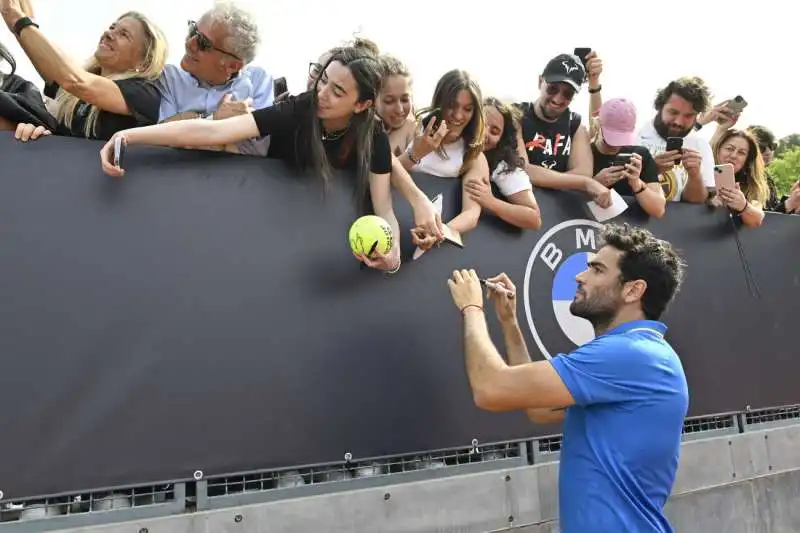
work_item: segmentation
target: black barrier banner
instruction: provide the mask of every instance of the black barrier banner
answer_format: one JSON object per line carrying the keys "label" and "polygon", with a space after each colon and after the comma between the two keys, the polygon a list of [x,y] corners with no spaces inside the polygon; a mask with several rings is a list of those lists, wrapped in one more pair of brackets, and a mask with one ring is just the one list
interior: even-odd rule
{"label": "black barrier banner", "polygon": [[[465,239],[464,249],[443,245],[404,265],[395,277],[360,268],[349,249],[346,233],[356,214],[347,176],[337,177],[325,195],[317,180],[295,177],[279,162],[244,156],[131,147],[125,179],[115,180],[100,173],[97,142],[51,137],[22,145],[5,133],[0,136],[0,287],[0,487],[6,499],[191,478],[195,470],[213,475],[337,461],[416,452],[552,434],[559,428],[533,425],[520,413],[489,414],[474,407],[464,367],[461,320],[445,283],[454,268],[473,267],[486,276],[506,271],[523,291],[518,312],[535,359],[568,351],[592,334],[562,311],[567,298],[555,281],[575,268],[582,255],[596,248],[599,225],[589,218],[582,195],[536,191],[545,223],[541,232],[515,230],[488,216]],[[799,402],[795,376],[800,374],[796,337],[800,291],[800,218],[770,214],[760,230],[741,230],[741,239],[762,297],[756,301],[748,290],[728,217],[700,206],[670,204],[664,220],[647,220],[634,206],[618,219],[643,225],[682,248],[689,265],[685,287],[666,318],[669,338],[683,359],[690,386],[692,416]],[[459,210],[458,181],[416,176],[428,195],[443,193],[446,220]],[[398,195],[396,203],[408,257],[411,209]],[[494,338],[502,346],[499,328],[491,319]]]}

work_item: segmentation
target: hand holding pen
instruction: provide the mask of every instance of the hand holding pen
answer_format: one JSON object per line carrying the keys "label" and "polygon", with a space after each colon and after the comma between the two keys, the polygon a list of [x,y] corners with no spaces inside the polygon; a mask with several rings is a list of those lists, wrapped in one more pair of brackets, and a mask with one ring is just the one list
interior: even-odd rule
{"label": "hand holding pen", "polygon": [[489,279],[485,279],[481,278],[480,281],[482,285],[493,291],[506,295],[509,299],[514,298],[515,294],[513,290],[509,290],[502,282],[498,281],[493,281]]}
{"label": "hand holding pen", "polygon": [[488,299],[494,303],[495,311],[499,321],[502,323],[513,324],[516,322],[516,288],[511,280],[504,272],[498,275],[487,279],[481,279],[481,284],[488,288]]}

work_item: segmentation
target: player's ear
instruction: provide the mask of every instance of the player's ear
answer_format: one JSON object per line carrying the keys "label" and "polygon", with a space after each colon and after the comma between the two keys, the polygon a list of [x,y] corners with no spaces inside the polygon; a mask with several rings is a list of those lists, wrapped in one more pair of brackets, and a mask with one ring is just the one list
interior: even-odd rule
{"label": "player's ear", "polygon": [[641,279],[626,282],[623,288],[623,298],[626,303],[632,303],[641,300],[647,288],[647,282]]}

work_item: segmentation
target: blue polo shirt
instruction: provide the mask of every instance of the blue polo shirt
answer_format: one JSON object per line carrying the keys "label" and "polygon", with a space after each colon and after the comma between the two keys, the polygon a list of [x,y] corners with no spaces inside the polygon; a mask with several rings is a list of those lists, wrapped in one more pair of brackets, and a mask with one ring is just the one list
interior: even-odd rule
{"label": "blue polo shirt", "polygon": [[[222,85],[212,86],[197,79],[179,66],[167,65],[158,81],[159,88],[161,92],[161,101],[159,113],[159,121],[163,121],[179,113],[186,112],[210,113],[217,109],[221,100],[228,93],[234,101],[241,101],[252,97],[252,109],[259,109],[272,106],[274,102],[273,87],[273,77],[261,67],[250,65],[245,66],[236,77]],[[240,154],[266,156],[269,145],[269,138],[255,138],[237,143]]]}
{"label": "blue polo shirt", "polygon": [[671,492],[678,466],[681,434],[689,400],[687,383],[679,357],[663,337],[667,328],[662,322],[642,320],[622,324],[566,355],[560,354],[550,361],[575,400],[576,404],[566,409],[559,475],[560,528],[563,533],[655,532],[670,533],[672,529],[663,513],[663,508]]}

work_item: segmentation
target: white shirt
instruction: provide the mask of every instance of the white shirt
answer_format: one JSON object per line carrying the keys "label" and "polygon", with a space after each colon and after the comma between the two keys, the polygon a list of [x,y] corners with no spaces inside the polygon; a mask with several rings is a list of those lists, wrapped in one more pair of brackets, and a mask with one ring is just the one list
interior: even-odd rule
{"label": "white shirt", "polygon": [[459,138],[453,143],[442,145],[446,158],[442,157],[435,151],[428,154],[421,158],[420,163],[414,166],[412,170],[435,176],[447,178],[457,178],[460,172],[466,150],[463,138]]}
{"label": "white shirt", "polygon": [[525,171],[520,168],[516,168],[509,172],[507,171],[508,167],[505,161],[501,161],[497,166],[492,174],[491,179],[498,187],[501,193],[507,198],[512,195],[525,190],[532,190],[532,185],[529,177]]}
{"label": "white shirt", "polygon": [[[684,138],[683,147],[692,149],[700,153],[702,159],[701,166],[701,172],[702,180],[706,187],[714,188],[714,161],[712,149],[708,141],[700,137],[694,130]],[[689,178],[687,170],[681,164],[668,171],[661,174],[659,179],[667,201],[680,201],[684,190]],[[646,123],[638,133],[635,144],[643,146],[648,149],[653,157],[666,151],[666,140],[658,134],[652,120]]]}
{"label": "white shirt", "polygon": [[[436,152],[431,152],[421,159],[419,164],[414,166],[412,170],[426,173],[430,175],[446,178],[458,178],[461,169],[466,151],[463,137],[443,147],[448,158],[443,158]],[[509,172],[507,164],[502,160],[492,173],[491,180],[496,183],[502,195],[507,198],[512,195],[525,190],[532,190],[532,185],[529,177],[523,169],[517,168]]]}

